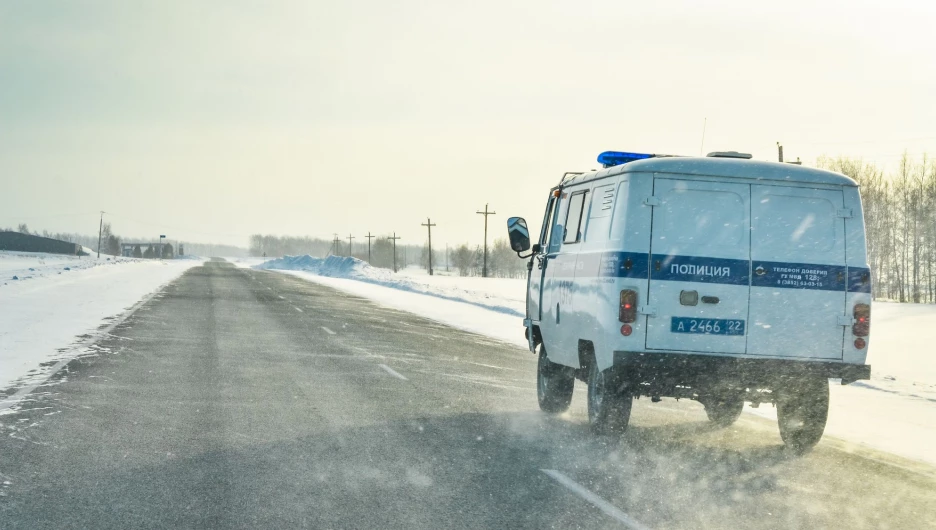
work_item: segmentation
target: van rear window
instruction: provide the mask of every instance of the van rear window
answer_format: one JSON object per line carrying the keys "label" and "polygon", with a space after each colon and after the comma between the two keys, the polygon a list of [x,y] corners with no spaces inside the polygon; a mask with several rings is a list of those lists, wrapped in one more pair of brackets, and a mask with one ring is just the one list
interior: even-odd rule
{"label": "van rear window", "polygon": [[830,250],[836,242],[835,223],[837,219],[835,206],[828,199],[776,194],[771,194],[763,197],[757,205],[754,220],[754,227],[761,244],[766,247],[801,252],[825,252]]}
{"label": "van rear window", "polygon": [[747,236],[748,228],[746,223],[745,202],[737,193],[730,191],[695,189],[677,189],[665,193],[665,199],[662,230],[658,234],[658,238],[664,238],[667,243],[675,245],[683,249],[703,247],[734,247],[741,244]]}

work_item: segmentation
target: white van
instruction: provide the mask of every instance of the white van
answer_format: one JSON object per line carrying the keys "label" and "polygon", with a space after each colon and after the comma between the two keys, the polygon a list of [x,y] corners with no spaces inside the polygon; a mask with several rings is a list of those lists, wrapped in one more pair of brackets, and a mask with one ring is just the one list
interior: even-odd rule
{"label": "white van", "polygon": [[[701,401],[712,423],[728,426],[740,416],[744,402],[776,404],[782,439],[792,450],[807,451],[821,439],[828,412],[829,378],[841,379],[842,385],[870,377],[870,367],[865,363],[869,339],[871,280],[867,263],[863,214],[857,183],[841,174],[789,164],[751,161],[749,155],[734,152],[712,153],[705,157],[675,157],[605,151],[598,159],[606,169],[587,173],[567,173],[549,193],[540,235],[529,254],[526,332],[531,351],[540,351],[537,383],[540,408],[550,412],[563,412],[570,405],[575,377],[588,382],[588,417],[595,431],[622,431],[628,423],[632,399],[639,396],[689,398]],[[524,219],[511,217],[507,222],[512,248],[519,253],[532,248]]]}

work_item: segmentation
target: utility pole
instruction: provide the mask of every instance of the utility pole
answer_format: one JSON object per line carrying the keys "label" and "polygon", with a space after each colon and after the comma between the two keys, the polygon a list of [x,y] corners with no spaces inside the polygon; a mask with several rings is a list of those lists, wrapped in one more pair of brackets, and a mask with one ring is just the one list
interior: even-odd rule
{"label": "utility pole", "polygon": [[475,213],[479,214],[484,215],[484,241],[483,260],[482,277],[487,277],[487,238],[488,216],[497,214],[496,212],[488,211],[488,204],[486,204],[484,212],[478,211]]}
{"label": "utility pole", "polygon": [[99,238],[97,250],[97,258],[100,258],[101,239],[102,237],[103,219],[104,211],[101,211],[100,221],[99,226]]}
{"label": "utility pole", "polygon": [[392,240],[393,244],[393,271],[397,273],[396,256],[396,240],[401,239],[401,237],[396,236],[395,232],[394,232],[392,237],[388,237],[388,240]]}
{"label": "utility pole", "polygon": [[368,235],[366,236],[368,240],[368,262],[370,265],[371,261],[371,239],[377,237],[368,232]]}
{"label": "utility pole", "polygon": [[448,243],[446,243],[446,251],[445,255],[446,265],[446,272],[449,272],[449,264],[450,260],[449,253]]}
{"label": "utility pole", "polygon": [[351,235],[350,233],[348,237],[349,241],[349,256],[353,258],[353,245],[352,240],[356,238]]}
{"label": "utility pole", "polygon": [[778,160],[781,164],[784,160],[783,153],[783,146],[779,143],[781,142],[777,142],[778,152]]}
{"label": "utility pole", "polygon": [[334,235],[333,244],[333,248],[332,255],[338,256],[339,244],[339,238],[336,232]]}
{"label": "utility pole", "polygon": [[427,223],[420,225],[428,227],[428,236],[429,258],[429,267],[428,271],[430,276],[433,275],[432,258],[431,232],[431,228],[437,225],[430,222],[432,221],[427,217]]}

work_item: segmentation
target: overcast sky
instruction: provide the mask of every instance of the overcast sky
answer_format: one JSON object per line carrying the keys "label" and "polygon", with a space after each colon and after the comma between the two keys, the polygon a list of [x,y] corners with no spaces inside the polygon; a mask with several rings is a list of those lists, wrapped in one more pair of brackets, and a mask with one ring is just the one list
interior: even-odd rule
{"label": "overcast sky", "polygon": [[0,5],[0,228],[24,221],[37,230],[97,232],[97,210],[106,210],[117,234],[136,236],[164,233],[175,239],[245,245],[251,232],[331,237],[396,231],[410,243],[423,243],[425,217],[435,221],[434,244],[480,243],[484,220],[474,212],[491,203],[491,236],[504,237],[506,216],[523,215],[538,227],[547,191],[564,171],[596,168],[595,155],[606,149],[698,155],[706,118],[705,150],[739,150],[773,161],[779,140],[789,160],[798,156],[810,165],[819,154],[862,156],[869,161],[893,165],[902,151],[936,154],[936,8],[932,2],[749,2],[662,2],[505,0],[460,2],[402,0],[155,2],[1,0]]}

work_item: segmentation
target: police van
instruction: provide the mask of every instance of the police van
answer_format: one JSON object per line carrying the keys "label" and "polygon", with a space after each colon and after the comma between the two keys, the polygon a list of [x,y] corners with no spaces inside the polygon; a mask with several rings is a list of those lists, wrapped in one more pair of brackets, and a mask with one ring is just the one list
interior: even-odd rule
{"label": "police van", "polygon": [[588,420],[596,432],[620,431],[627,427],[633,398],[645,396],[657,401],[663,397],[698,399],[711,422],[723,427],[737,420],[745,402],[775,404],[782,441],[792,450],[807,451],[821,439],[828,413],[830,377],[844,384],[871,377],[866,358],[869,343],[871,279],[867,261],[862,207],[856,182],[841,174],[789,164],[753,161],[750,155],[734,152],[711,153],[705,157],[681,157],[605,151],[598,159],[605,169],[584,173],[567,173],[549,193],[538,241],[531,241],[526,220],[514,216],[507,221],[512,250],[530,258],[525,324],[530,350],[539,354],[537,385],[539,406],[554,414],[569,408],[576,377],[587,382]]}

